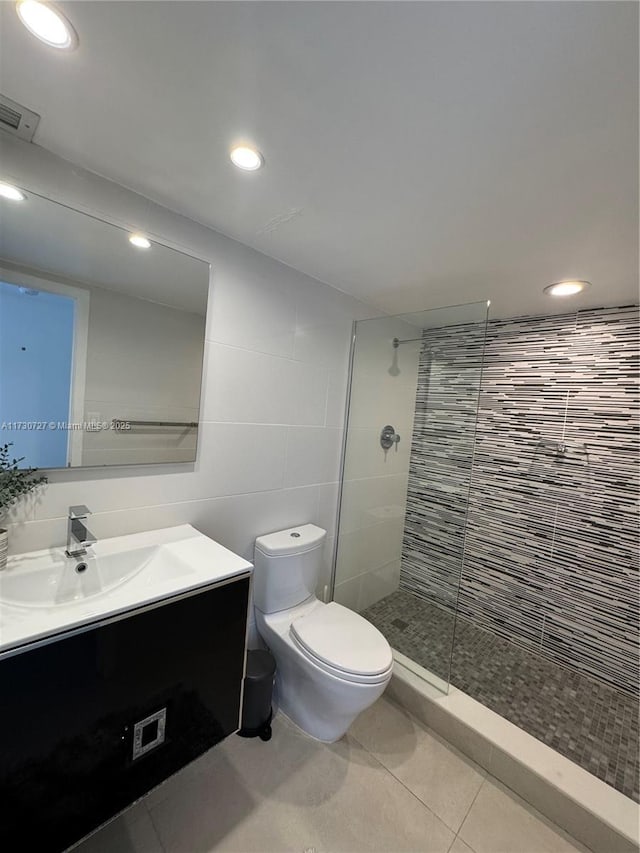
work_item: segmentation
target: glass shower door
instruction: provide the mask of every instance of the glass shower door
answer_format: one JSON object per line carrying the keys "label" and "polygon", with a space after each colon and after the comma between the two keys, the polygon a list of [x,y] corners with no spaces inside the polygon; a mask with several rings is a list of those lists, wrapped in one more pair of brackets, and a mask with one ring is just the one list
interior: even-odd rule
{"label": "glass shower door", "polygon": [[397,658],[444,691],[448,688],[459,583],[463,564],[465,529],[488,306],[485,302],[356,322],[354,329],[350,391],[333,590],[335,600],[363,614],[385,634]]}

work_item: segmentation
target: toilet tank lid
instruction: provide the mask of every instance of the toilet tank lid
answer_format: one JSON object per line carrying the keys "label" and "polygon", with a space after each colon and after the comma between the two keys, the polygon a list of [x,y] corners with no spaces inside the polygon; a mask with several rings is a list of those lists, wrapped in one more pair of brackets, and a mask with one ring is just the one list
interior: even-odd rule
{"label": "toilet tank lid", "polygon": [[255,544],[256,550],[270,556],[292,555],[310,550],[322,544],[326,535],[326,531],[312,524],[307,524],[257,537]]}

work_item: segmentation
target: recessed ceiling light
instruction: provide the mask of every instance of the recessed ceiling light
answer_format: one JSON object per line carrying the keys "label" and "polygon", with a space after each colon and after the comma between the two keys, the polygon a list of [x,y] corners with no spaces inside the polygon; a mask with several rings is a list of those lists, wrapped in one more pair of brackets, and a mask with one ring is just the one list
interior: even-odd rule
{"label": "recessed ceiling light", "polygon": [[260,168],[263,164],[263,158],[259,151],[249,146],[243,145],[239,145],[231,149],[230,158],[234,165],[243,170],[250,171],[254,171]]}
{"label": "recessed ceiling light", "polygon": [[151,242],[144,235],[138,234],[131,234],[129,237],[129,242],[133,245],[139,248],[144,249],[149,249],[151,246]]}
{"label": "recessed ceiling light", "polygon": [[582,280],[568,280],[554,283],[544,288],[544,292],[552,296],[559,297],[576,295],[591,286],[590,282]]}
{"label": "recessed ceiling light", "polygon": [[0,197],[14,201],[24,201],[27,197],[18,188],[10,184],[4,182],[0,182]]}
{"label": "recessed ceiling light", "polygon": [[16,5],[17,14],[26,28],[39,39],[48,45],[60,49],[71,49],[77,46],[78,38],[74,29],[65,16],[52,4],[38,0],[17,0]]}

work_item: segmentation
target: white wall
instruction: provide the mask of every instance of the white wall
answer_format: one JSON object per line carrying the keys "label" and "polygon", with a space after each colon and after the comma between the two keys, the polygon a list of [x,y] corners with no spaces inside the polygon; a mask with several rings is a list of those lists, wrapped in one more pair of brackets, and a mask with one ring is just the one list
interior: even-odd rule
{"label": "white wall", "polygon": [[249,559],[256,535],[304,522],[315,522],[328,530],[327,559],[320,589],[327,581],[335,522],[351,321],[379,313],[336,290],[107,181],[75,167],[33,145],[5,136],[2,142],[3,178],[125,227],[145,231],[150,237],[209,261],[212,266],[204,361],[202,421],[197,463],[184,465],[55,472],[46,490],[11,514],[9,529],[11,553],[63,544],[68,505],[85,503],[94,511],[89,526],[99,538],[187,522]]}
{"label": "white wall", "polygon": [[[398,588],[407,494],[409,464],[418,370],[419,342],[402,344],[397,350],[392,347],[393,338],[420,338],[421,329],[396,318],[380,318],[358,323],[354,360],[336,573],[335,600],[360,612]],[[398,444],[385,452],[380,444],[380,433],[386,424],[392,425],[401,438]]]}
{"label": "white wall", "polygon": [[[101,288],[90,288],[90,298],[84,408],[84,420],[110,423],[114,419],[196,422],[198,418],[205,320],[203,316]],[[192,461],[196,456],[196,429],[134,427],[127,431],[103,430],[83,433],[82,464],[87,465],[157,462]]]}

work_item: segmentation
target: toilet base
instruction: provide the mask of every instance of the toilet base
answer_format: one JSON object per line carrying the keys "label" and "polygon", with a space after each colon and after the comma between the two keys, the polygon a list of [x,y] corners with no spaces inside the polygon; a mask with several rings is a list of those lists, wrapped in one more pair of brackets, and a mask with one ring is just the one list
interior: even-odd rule
{"label": "toilet base", "polygon": [[301,683],[296,679],[302,674],[298,672],[294,676],[295,680],[287,684],[285,674],[280,675],[277,680],[281,711],[299,728],[309,736],[324,743],[334,743],[344,736],[356,718],[382,695],[389,681],[377,685],[349,684],[346,692],[342,683],[335,685],[323,680],[322,686],[327,691],[321,694],[315,684]]}

